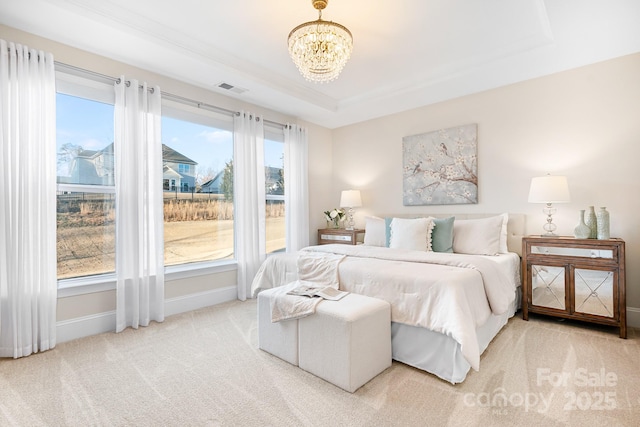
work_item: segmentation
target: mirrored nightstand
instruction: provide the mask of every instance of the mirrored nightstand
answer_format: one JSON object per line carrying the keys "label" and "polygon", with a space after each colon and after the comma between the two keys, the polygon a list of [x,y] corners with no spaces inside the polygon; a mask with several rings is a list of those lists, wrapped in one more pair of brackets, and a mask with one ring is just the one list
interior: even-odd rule
{"label": "mirrored nightstand", "polygon": [[597,240],[593,239],[576,239],[572,237],[551,237],[530,236],[523,238],[523,257],[522,261],[523,281],[523,296],[522,307],[524,320],[528,320],[529,313],[536,313],[620,327],[620,338],[626,338],[625,243],[622,239]]}

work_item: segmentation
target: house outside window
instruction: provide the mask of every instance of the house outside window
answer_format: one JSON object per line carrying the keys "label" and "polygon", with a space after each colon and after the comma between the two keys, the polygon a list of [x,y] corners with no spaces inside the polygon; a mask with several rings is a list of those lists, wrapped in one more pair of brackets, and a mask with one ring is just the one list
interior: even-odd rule
{"label": "house outside window", "polygon": [[[162,147],[163,157],[163,179],[169,179],[172,183],[167,191],[189,192],[195,190],[196,182],[195,171],[198,163],[170,146],[163,143]],[[167,124],[165,127],[171,125]],[[168,123],[173,123],[169,121]]]}

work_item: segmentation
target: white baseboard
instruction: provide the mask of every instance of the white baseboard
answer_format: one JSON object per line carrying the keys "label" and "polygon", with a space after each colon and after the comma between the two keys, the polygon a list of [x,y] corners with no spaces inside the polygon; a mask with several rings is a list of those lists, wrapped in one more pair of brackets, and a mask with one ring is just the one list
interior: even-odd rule
{"label": "white baseboard", "polygon": [[[116,315],[115,311],[111,311],[57,322],[57,343],[61,343],[102,333],[110,332],[114,332],[116,327]],[[191,311],[237,299],[237,287],[231,286],[204,292],[178,297],[165,300],[165,316]]]}
{"label": "white baseboard", "polygon": [[76,339],[108,332],[114,332],[116,325],[116,311],[111,311],[57,322],[56,327],[56,341],[58,344]]}
{"label": "white baseboard", "polygon": [[627,307],[626,310],[627,322],[627,326],[630,327],[636,328],[640,328],[640,308],[631,307]]}
{"label": "white baseboard", "polygon": [[195,310],[202,308],[207,307],[237,299],[237,286],[229,286],[227,287],[204,292],[177,297],[165,300],[165,316],[167,316]]}
{"label": "white baseboard", "polygon": [[[57,343],[65,342],[102,333],[115,331],[116,319],[115,311],[111,311],[88,316],[57,322]],[[165,302],[165,316],[191,311],[237,299],[237,287],[231,286],[205,292],[168,299]],[[627,323],[628,327],[640,328],[640,308],[631,307],[627,307]]]}

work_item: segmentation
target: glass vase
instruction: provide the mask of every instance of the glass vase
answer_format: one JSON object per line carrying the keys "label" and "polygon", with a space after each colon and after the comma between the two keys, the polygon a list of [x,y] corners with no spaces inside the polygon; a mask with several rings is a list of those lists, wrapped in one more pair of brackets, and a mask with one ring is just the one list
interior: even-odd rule
{"label": "glass vase", "polygon": [[327,221],[327,228],[330,229],[339,229],[340,227],[339,221],[338,219],[335,219]]}

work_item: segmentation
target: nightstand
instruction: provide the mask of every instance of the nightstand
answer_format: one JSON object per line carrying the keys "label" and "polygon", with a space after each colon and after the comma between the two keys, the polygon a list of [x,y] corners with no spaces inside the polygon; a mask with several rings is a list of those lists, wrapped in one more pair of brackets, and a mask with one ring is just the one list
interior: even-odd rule
{"label": "nightstand", "polygon": [[530,236],[523,238],[523,256],[522,260],[523,282],[523,296],[522,307],[524,320],[528,320],[529,313],[535,313],[619,327],[621,339],[626,337],[625,241],[618,239],[599,240],[591,239],[578,239],[571,237],[556,237]]}
{"label": "nightstand", "polygon": [[363,229],[356,229],[352,230],[340,229],[318,229],[318,245],[338,243],[339,244],[347,244],[356,245],[358,240],[358,235],[363,233],[366,231]]}

